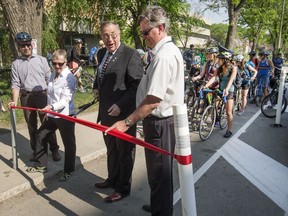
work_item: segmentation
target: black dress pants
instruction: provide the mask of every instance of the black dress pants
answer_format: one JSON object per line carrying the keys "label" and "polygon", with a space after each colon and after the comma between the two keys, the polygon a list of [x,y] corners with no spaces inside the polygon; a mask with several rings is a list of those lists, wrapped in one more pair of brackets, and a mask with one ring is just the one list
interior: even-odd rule
{"label": "black dress pants", "polygon": [[[24,114],[24,117],[28,127],[28,133],[29,131],[31,149],[35,152],[36,140],[36,135],[38,127],[37,124],[38,123],[37,114],[37,112],[42,123],[45,116],[45,113],[41,114],[41,113],[35,111],[23,110]],[[24,107],[39,108],[41,109],[47,106],[47,97],[46,93],[30,94],[32,93],[28,94],[21,94],[20,101],[22,106]],[[60,148],[59,147],[57,143],[56,134],[52,134],[48,140],[48,142],[50,146],[50,150],[51,152],[56,151]]]}
{"label": "black dress pants", "polygon": [[[129,195],[131,190],[131,177],[134,164],[135,156],[135,144],[116,138],[110,135],[104,135],[104,140],[106,145],[107,151],[107,156],[108,178],[105,180],[115,187],[115,191],[125,195]],[[133,126],[126,132],[132,135],[136,136],[136,126]]]}
{"label": "black dress pants", "polygon": [[[151,216],[172,216],[173,212],[173,178],[172,167],[173,157],[166,155],[147,149],[145,149],[145,153],[146,163],[147,168],[148,180],[151,192],[150,196],[151,212]],[[143,120],[143,128],[145,141],[157,147],[167,151],[174,154],[175,146],[175,141],[174,124],[173,117],[163,118],[162,119],[155,117],[151,116],[147,117]]]}
{"label": "black dress pants", "polygon": [[55,132],[58,128],[64,145],[65,156],[64,163],[64,172],[71,172],[75,170],[76,151],[75,130],[75,123],[65,120],[66,119],[48,117],[46,120],[44,120],[37,133],[36,148],[35,152],[36,154],[36,159],[35,166],[43,166],[47,167],[47,159],[48,161],[47,152],[47,141],[51,135],[55,134]]}

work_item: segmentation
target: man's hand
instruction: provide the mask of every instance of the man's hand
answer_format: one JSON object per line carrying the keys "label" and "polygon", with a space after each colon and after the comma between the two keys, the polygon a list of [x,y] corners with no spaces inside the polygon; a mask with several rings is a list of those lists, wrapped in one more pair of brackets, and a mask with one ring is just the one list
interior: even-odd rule
{"label": "man's hand", "polygon": [[113,104],[108,110],[108,115],[113,116],[119,116],[119,115],[121,112],[120,108],[115,104]]}
{"label": "man's hand", "polygon": [[13,101],[12,101],[8,103],[8,107],[10,110],[11,106],[17,106],[17,102]]}
{"label": "man's hand", "polygon": [[125,122],[126,121],[122,120],[120,121],[119,121],[113,124],[113,125],[104,131],[105,135],[110,131],[114,129],[115,129],[122,132],[126,132],[129,128],[125,123]]}

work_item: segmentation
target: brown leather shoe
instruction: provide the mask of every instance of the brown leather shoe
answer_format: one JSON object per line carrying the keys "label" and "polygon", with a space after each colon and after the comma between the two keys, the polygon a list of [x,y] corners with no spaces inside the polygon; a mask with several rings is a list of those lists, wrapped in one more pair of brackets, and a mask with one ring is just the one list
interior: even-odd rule
{"label": "brown leather shoe", "polygon": [[58,151],[58,150],[52,152],[52,157],[54,161],[60,161],[61,159],[61,157]]}
{"label": "brown leather shoe", "polygon": [[118,192],[113,192],[113,193],[105,198],[104,199],[105,202],[109,203],[116,202],[128,196],[130,194],[122,194]]}
{"label": "brown leather shoe", "polygon": [[103,189],[108,188],[114,188],[114,186],[110,183],[106,181],[102,181],[104,182],[99,182],[95,183],[94,187],[95,185],[95,187]]}

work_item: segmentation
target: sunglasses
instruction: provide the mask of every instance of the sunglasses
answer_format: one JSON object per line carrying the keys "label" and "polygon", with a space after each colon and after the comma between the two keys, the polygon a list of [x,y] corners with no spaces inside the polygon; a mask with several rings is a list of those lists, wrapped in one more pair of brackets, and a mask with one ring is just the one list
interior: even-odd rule
{"label": "sunglasses", "polygon": [[66,63],[64,62],[60,63],[54,62],[52,62],[52,65],[55,66],[57,65],[61,67]]}
{"label": "sunglasses", "polygon": [[29,47],[28,48],[32,46],[31,44],[20,44],[18,46],[21,48]]}
{"label": "sunglasses", "polygon": [[151,27],[149,30],[145,31],[141,31],[141,34],[144,36],[148,36],[150,32],[154,27]]}

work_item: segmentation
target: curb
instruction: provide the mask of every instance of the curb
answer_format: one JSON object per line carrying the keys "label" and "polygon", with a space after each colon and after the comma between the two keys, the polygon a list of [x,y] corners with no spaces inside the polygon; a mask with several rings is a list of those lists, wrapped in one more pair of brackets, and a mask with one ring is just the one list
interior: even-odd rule
{"label": "curb", "polygon": [[[39,185],[43,183],[44,179],[48,179],[51,178],[61,171],[63,170],[63,168],[59,166],[53,166],[50,171],[45,174],[45,177],[42,173],[42,175],[35,178],[28,177],[26,182],[6,191],[0,194],[0,203],[4,202],[4,201],[22,193],[30,189],[34,186],[34,187]],[[90,161],[94,160],[103,156],[106,154],[106,148],[102,148],[102,149],[96,151],[90,154],[80,157],[80,160],[76,160],[75,168],[79,167],[82,164],[84,164]],[[26,171],[24,171],[18,168],[17,172],[21,173]]]}

